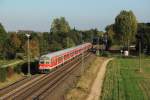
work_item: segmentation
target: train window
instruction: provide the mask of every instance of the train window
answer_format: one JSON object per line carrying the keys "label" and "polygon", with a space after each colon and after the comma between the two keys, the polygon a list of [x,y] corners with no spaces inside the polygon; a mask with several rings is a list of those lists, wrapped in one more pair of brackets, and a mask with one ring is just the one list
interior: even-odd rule
{"label": "train window", "polygon": [[54,58],[52,58],[51,61],[52,63],[56,63],[56,59]]}
{"label": "train window", "polygon": [[58,60],[58,62],[61,62],[63,59],[63,57],[59,57]]}
{"label": "train window", "polygon": [[67,53],[64,57],[64,59],[67,59],[68,57]]}
{"label": "train window", "polygon": [[47,62],[46,60],[46,64],[49,64],[48,60]]}
{"label": "train window", "polygon": [[40,64],[44,64],[44,61],[40,61]]}
{"label": "train window", "polygon": [[73,53],[72,51],[70,55],[73,56],[74,52]]}

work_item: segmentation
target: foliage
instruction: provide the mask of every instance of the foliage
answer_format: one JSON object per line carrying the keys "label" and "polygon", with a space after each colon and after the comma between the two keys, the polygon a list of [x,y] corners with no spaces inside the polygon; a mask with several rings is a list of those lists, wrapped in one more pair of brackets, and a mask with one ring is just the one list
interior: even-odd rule
{"label": "foliage", "polygon": [[[39,45],[38,40],[37,40],[33,38],[33,39],[30,40],[29,44],[29,48],[30,54],[29,52],[30,56],[30,57],[35,58],[39,56]],[[24,50],[27,56],[27,51],[28,47],[27,49],[28,45],[28,43],[27,41],[24,45]]]}
{"label": "foliage", "polygon": [[14,71],[19,74],[21,73],[21,68],[22,64],[18,64],[14,67]]}
{"label": "foliage", "polygon": [[5,41],[8,41],[4,43],[5,45],[5,58],[10,59],[14,59],[16,54],[16,52],[18,52],[20,48],[21,44],[21,41],[16,33],[11,33],[10,35],[9,33],[7,40]]}
{"label": "foliage", "polygon": [[53,41],[52,44],[51,44],[49,49],[53,52],[53,51],[57,51],[62,49],[62,45],[56,41]]}
{"label": "foliage", "polygon": [[10,78],[14,73],[14,71],[12,67],[10,66],[8,67],[7,68],[7,77]]}
{"label": "foliage", "polygon": [[70,27],[68,23],[64,17],[59,17],[61,18],[57,18],[53,20],[50,31],[54,33],[65,33],[70,31]]}
{"label": "foliage", "polygon": [[119,41],[116,37],[115,29],[114,28],[114,24],[113,24],[106,26],[106,28],[105,29],[110,41],[111,41],[112,44],[118,44]]}
{"label": "foliage", "polygon": [[[142,47],[141,48],[143,52],[145,48],[146,49],[146,53],[149,54],[150,54],[150,24],[148,23],[139,23],[138,26],[138,32],[137,36],[140,36],[141,37],[141,41],[142,45],[141,44]],[[139,48],[139,39],[137,37],[136,45],[138,51]]]}
{"label": "foliage", "polygon": [[7,74],[7,68],[0,68],[0,82],[4,82],[6,80]]}
{"label": "foliage", "polygon": [[65,48],[69,48],[75,46],[75,44],[73,40],[71,38],[67,37],[63,40],[63,47]]}
{"label": "foliage", "polygon": [[100,56],[106,57],[110,57],[110,53],[107,51],[101,51],[100,54]]}
{"label": "foliage", "polygon": [[21,42],[21,41],[16,33],[13,33],[11,34],[9,40],[10,38],[10,44],[14,50],[15,51],[16,51],[20,48]]}
{"label": "foliage", "polygon": [[4,58],[5,49],[5,45],[7,37],[7,34],[2,24],[0,22],[0,58]]}
{"label": "foliage", "polygon": [[121,11],[119,15],[116,17],[115,22],[115,31],[117,34],[118,39],[120,39],[122,44],[123,44],[123,45],[128,47],[130,43],[134,41],[135,40],[135,36],[137,31],[137,21],[135,16],[132,11],[128,11],[122,10],[124,11]]}
{"label": "foliage", "polygon": [[50,42],[50,34],[45,32],[44,33],[40,33],[39,36],[39,43],[40,55],[46,54],[49,50]]}

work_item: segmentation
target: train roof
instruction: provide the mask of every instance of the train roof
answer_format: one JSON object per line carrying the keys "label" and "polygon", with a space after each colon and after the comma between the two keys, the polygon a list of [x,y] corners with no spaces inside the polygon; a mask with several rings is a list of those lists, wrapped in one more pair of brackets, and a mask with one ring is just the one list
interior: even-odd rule
{"label": "train roof", "polygon": [[62,54],[66,53],[75,49],[82,48],[80,47],[90,44],[88,43],[83,43],[85,44],[77,45],[79,46],[69,48],[62,50],[50,53],[47,54],[40,57],[42,58],[39,59],[45,58],[49,59],[55,56],[58,56]]}

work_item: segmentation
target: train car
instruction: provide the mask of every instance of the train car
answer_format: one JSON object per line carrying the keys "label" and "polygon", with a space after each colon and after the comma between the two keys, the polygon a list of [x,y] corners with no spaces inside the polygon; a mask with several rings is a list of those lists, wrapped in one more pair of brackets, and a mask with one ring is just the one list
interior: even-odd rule
{"label": "train car", "polygon": [[70,60],[75,57],[83,53],[84,52],[85,52],[90,49],[91,49],[92,45],[91,43],[85,43],[81,45],[75,47],[69,48],[62,50],[47,54],[40,57],[39,62],[39,68],[40,72],[44,72],[44,73],[48,72],[53,69],[63,64],[69,60]]}

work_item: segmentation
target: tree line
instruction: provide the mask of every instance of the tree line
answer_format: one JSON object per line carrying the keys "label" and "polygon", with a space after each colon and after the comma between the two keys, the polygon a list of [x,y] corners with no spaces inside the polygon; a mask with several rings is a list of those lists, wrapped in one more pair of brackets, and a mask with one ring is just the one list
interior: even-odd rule
{"label": "tree line", "polygon": [[[150,23],[138,23],[137,19],[136,18],[136,17],[132,11],[126,11],[124,10],[122,11],[117,15],[115,19],[115,23],[114,23],[110,25],[106,26],[105,31],[106,29],[106,32],[110,38],[112,44],[122,45],[122,48],[125,50],[129,50],[129,46],[132,45],[136,45],[136,49],[138,52],[139,48],[139,40],[142,44],[142,47],[141,48],[143,53],[144,51],[148,54],[150,54]],[[138,38],[140,37],[141,39]]]}
{"label": "tree line", "polygon": [[[98,37],[100,41],[100,43],[104,43],[107,44],[106,49],[107,51],[113,44],[122,45],[123,49],[129,50],[129,46],[133,44],[136,45],[137,52],[139,47],[138,48],[139,39],[136,37],[141,37],[140,41],[142,41],[142,50],[144,53],[145,49],[147,53],[150,52],[150,23],[138,23],[136,17],[132,11],[127,11],[123,10],[116,16],[115,21],[113,24],[106,26],[105,31],[107,32],[100,31],[95,28],[96,29],[84,30],[78,30],[74,27],[75,28],[71,28],[68,21],[63,17],[57,18],[54,19],[51,24],[50,31],[41,33],[37,32],[30,32],[30,55],[32,58],[36,58],[44,54],[75,46],[80,44],[84,42],[92,42],[94,37]],[[26,32],[6,32],[5,29],[1,23],[0,24],[0,59],[7,59],[22,58],[26,57],[27,53],[27,37],[25,36]]]}
{"label": "tree line", "polygon": [[[71,28],[69,24],[65,18],[63,17],[58,18],[54,19],[51,25],[50,32],[42,32],[44,33],[36,32],[32,32],[28,33],[32,36],[30,36],[30,55],[32,58],[36,58],[44,54],[45,54],[63,49],[75,46],[83,43],[84,42],[91,42],[93,37],[98,36],[103,33],[101,31],[100,33],[97,29],[93,29],[84,31],[78,30],[74,28]],[[22,59],[26,57],[27,53],[27,41],[26,32],[6,32],[2,24],[0,24],[0,59],[11,59],[18,58]]]}

